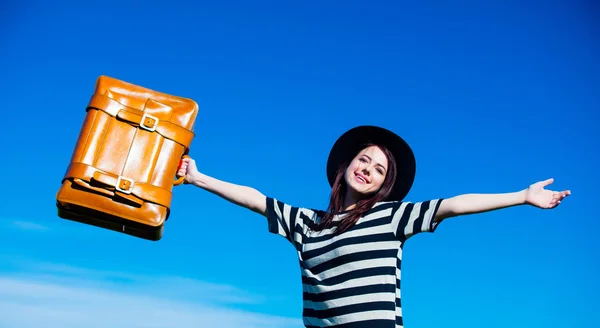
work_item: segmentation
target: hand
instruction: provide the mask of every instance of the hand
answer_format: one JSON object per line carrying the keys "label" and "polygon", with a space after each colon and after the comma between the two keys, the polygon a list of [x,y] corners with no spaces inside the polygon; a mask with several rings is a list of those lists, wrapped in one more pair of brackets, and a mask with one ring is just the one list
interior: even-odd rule
{"label": "hand", "polygon": [[194,182],[200,174],[197,169],[195,161],[192,158],[186,157],[181,160],[181,162],[177,172],[177,176],[185,176],[183,184],[190,184]]}
{"label": "hand", "polygon": [[565,198],[571,194],[570,190],[562,191],[560,192],[543,189],[545,187],[554,182],[553,178],[547,180],[538,182],[528,187],[525,192],[526,202],[527,203],[534,206],[545,209],[551,209],[557,207],[561,202]]}

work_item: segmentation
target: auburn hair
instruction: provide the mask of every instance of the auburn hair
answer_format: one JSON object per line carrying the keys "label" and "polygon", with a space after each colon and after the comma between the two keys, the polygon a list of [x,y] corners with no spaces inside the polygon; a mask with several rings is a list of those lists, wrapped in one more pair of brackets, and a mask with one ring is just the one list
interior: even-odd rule
{"label": "auburn hair", "polygon": [[[374,206],[378,202],[382,201],[391,193],[397,174],[396,162],[391,152],[383,145],[368,143],[361,146],[359,151],[340,165],[337,171],[336,177],[333,183],[328,207],[319,221],[313,225],[312,230],[316,231],[320,231],[334,227],[333,219],[335,215],[344,212],[345,216],[340,221],[335,228],[335,234],[341,234],[354,226],[358,220]],[[347,189],[347,184],[345,180],[345,173],[352,160],[359,154],[359,152],[370,146],[375,146],[381,149],[387,158],[388,162],[388,166],[386,176],[380,189],[370,197],[360,199],[354,208],[346,212],[344,208],[344,199]]]}

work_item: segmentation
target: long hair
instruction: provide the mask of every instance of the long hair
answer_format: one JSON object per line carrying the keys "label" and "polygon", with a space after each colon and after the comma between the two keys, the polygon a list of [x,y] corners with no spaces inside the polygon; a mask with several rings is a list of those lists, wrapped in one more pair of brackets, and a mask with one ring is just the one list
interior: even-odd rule
{"label": "long hair", "polygon": [[[341,234],[354,226],[358,220],[376,204],[386,198],[391,192],[397,173],[396,162],[391,152],[385,147],[381,145],[368,143],[361,146],[360,151],[370,146],[376,146],[380,148],[388,159],[388,167],[386,176],[380,189],[370,197],[359,200],[355,207],[347,212],[344,218],[342,219],[334,230],[335,234]],[[347,189],[347,185],[345,179],[345,173],[354,156],[352,156],[339,167],[332,188],[330,196],[330,201],[327,209],[320,221],[313,226],[313,231],[320,231],[334,227],[333,219],[335,215],[344,212],[344,199]]]}

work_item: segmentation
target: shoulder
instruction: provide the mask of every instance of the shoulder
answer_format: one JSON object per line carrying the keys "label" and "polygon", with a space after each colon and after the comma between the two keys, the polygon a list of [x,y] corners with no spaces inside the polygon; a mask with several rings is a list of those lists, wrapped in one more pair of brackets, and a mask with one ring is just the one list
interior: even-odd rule
{"label": "shoulder", "polygon": [[417,211],[425,211],[438,208],[443,199],[430,199],[432,200],[418,201],[384,201],[376,203],[373,207],[373,210],[379,209],[380,210],[390,210],[393,214]]}
{"label": "shoulder", "polygon": [[392,210],[398,206],[401,202],[393,201],[382,201],[375,203],[371,209],[371,211],[377,211],[377,212],[381,211],[385,211]]}
{"label": "shoulder", "polygon": [[306,216],[310,218],[314,218],[315,216],[324,215],[325,211],[320,210],[309,207],[298,206],[297,204],[290,203],[274,197],[266,197],[267,206],[267,210],[279,213],[279,215],[299,215]]}
{"label": "shoulder", "polygon": [[370,215],[368,216],[372,216],[374,215],[378,217],[388,216],[392,216],[397,209],[399,202],[391,201],[381,201],[376,203],[375,203],[367,213],[365,213],[365,216]]}

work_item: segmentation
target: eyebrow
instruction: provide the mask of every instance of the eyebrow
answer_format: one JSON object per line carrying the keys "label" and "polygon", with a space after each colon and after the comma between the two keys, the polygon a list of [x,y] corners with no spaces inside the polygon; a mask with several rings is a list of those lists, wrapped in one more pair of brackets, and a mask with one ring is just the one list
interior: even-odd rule
{"label": "eyebrow", "polygon": [[[385,170],[387,171],[387,168],[381,164],[379,163],[376,164],[381,167]],[[369,156],[365,154],[363,154],[361,155],[367,157],[371,162],[372,160],[373,159]]]}

